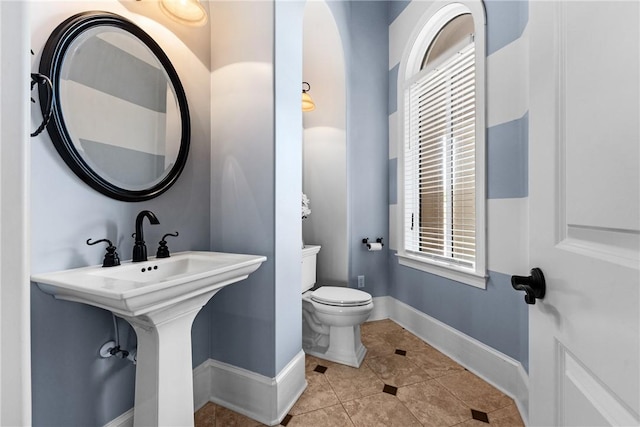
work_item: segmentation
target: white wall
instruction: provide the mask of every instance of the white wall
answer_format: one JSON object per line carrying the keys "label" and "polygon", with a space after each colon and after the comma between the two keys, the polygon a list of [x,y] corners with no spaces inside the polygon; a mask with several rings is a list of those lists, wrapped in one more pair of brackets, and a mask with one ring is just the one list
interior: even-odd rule
{"label": "white wall", "polygon": [[348,280],[346,144],[346,110],[345,63],[341,37],[330,9],[324,1],[308,1],[304,10],[303,80],[311,85],[310,93],[316,105],[315,111],[304,113],[304,133],[303,190],[310,199],[311,214],[303,223],[303,239],[306,244],[322,245],[322,249],[318,255],[317,274],[317,283],[321,285],[346,284]]}

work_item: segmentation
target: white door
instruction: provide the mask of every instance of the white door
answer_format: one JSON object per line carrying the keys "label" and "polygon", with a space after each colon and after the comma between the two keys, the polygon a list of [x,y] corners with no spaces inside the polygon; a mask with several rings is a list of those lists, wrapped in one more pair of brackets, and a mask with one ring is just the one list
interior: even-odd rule
{"label": "white door", "polygon": [[639,425],[640,342],[639,319],[640,257],[640,78],[639,67],[640,45],[640,7],[638,1],[535,1],[530,1],[530,114],[529,144],[530,160],[530,266],[541,268],[546,278],[546,296],[530,307],[530,400],[529,421],[532,426]]}

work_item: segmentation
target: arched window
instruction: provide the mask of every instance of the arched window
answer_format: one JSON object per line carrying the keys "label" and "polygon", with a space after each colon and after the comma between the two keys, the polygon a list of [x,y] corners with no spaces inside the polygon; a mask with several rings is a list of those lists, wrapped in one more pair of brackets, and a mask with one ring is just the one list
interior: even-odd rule
{"label": "arched window", "polygon": [[402,87],[398,92],[402,98],[400,105],[404,105],[404,127],[401,174],[403,219],[402,244],[398,252],[402,264],[484,288],[486,272],[485,235],[485,171],[484,72],[485,56],[484,39],[485,23],[482,2],[439,3],[431,8],[423,19],[403,62]]}

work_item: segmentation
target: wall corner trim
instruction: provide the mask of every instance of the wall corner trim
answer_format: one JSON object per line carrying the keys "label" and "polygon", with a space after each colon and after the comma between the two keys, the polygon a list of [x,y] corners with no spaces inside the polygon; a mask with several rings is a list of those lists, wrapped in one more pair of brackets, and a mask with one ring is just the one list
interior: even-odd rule
{"label": "wall corner trim", "polygon": [[529,394],[529,376],[520,362],[412,307],[390,296],[374,297],[374,310],[368,321],[390,318],[397,323],[438,350],[497,388],[515,401],[524,423],[528,426]]}

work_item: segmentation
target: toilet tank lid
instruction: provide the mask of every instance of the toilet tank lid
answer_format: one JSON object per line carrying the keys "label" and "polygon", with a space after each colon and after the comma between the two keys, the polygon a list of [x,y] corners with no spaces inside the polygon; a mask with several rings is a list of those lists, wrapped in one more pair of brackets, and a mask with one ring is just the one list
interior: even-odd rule
{"label": "toilet tank lid", "polygon": [[332,286],[322,286],[311,293],[311,299],[317,302],[333,305],[361,305],[369,303],[372,299],[371,295],[366,292],[346,287]]}

